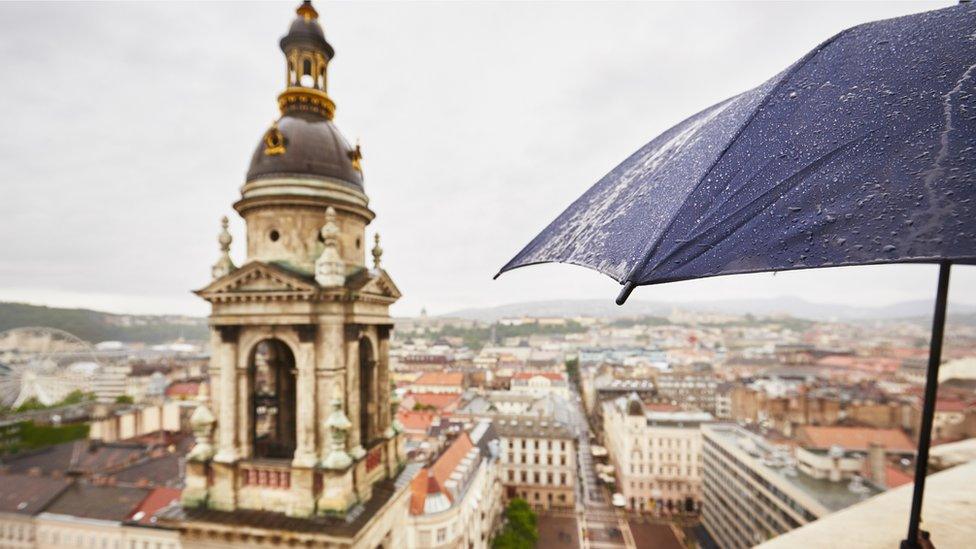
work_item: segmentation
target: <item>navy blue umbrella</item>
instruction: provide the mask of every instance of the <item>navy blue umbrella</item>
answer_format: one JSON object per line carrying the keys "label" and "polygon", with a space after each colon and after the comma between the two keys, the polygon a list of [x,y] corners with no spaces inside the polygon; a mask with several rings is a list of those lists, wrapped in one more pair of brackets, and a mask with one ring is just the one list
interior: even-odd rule
{"label": "navy blue umbrella", "polygon": [[636,286],[730,274],[850,265],[932,262],[941,265],[916,477],[916,491],[907,543],[916,544],[935,393],[950,264],[976,262],[976,6],[962,4],[944,9],[861,25],[841,32],[762,85],[710,107],[667,130],[621,163],[564,211],[498,272],[538,263],[561,262],[593,268],[624,284],[617,302],[621,305]]}

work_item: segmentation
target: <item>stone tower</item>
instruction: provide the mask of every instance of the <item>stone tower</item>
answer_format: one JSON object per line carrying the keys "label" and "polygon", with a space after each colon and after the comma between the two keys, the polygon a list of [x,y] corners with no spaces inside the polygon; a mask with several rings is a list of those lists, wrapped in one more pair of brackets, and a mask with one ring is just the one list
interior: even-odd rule
{"label": "stone tower", "polygon": [[212,305],[211,330],[210,395],[190,418],[198,443],[189,456],[181,509],[165,520],[184,531],[184,546],[217,546],[305,542],[344,546],[392,546],[407,512],[404,482],[396,482],[402,463],[399,429],[393,420],[388,354],[392,323],[388,309],[401,294],[380,264],[381,249],[376,238],[371,266],[366,264],[365,228],[374,218],[364,191],[360,149],[349,145],[333,123],[335,105],[328,93],[328,72],[335,53],[324,34],[314,7],[306,0],[280,44],[285,57],[285,89],[277,98],[282,115],[265,131],[253,155],[241,196],[234,206],[247,225],[247,261],[238,268],[229,258],[231,239],[225,225],[218,239],[222,252],[213,268],[214,281],[196,293]]}

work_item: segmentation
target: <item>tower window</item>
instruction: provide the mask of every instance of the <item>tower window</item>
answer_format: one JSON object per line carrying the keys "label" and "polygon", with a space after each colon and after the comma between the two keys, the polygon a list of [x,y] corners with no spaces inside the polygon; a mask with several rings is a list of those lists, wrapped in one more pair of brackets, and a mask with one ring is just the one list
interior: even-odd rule
{"label": "tower window", "polygon": [[274,242],[278,241],[280,237],[280,233],[276,230],[271,230],[269,234],[269,237],[272,242]]}
{"label": "tower window", "polygon": [[362,239],[358,238],[356,240],[356,248],[357,250],[361,248],[361,240]]}
{"label": "tower window", "polygon": [[297,434],[296,426],[297,420],[296,397],[295,358],[289,347],[280,340],[272,339],[260,342],[251,353],[248,366],[248,374],[251,393],[250,435],[253,442],[253,454],[254,458],[289,459],[294,457]]}
{"label": "tower window", "polygon": [[302,68],[301,85],[305,87],[314,87],[314,80],[311,60],[306,58],[302,62]]}

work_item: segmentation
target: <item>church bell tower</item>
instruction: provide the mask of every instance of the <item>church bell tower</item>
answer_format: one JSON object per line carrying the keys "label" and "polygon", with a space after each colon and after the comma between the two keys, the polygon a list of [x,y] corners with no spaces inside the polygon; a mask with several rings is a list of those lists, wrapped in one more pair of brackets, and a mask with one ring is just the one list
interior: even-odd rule
{"label": "church bell tower", "polygon": [[247,526],[242,545],[283,539],[279,531],[261,539],[262,525],[281,519],[316,540],[335,545],[391,546],[397,542],[396,521],[366,514],[405,513],[405,491],[398,479],[403,463],[399,426],[395,424],[389,371],[390,307],[400,296],[399,290],[382,267],[378,234],[367,265],[366,226],[374,219],[364,187],[360,146],[351,146],[334,125],[335,104],[328,94],[328,73],[336,52],[326,39],[316,9],[306,0],[280,43],[285,65],[285,87],[278,97],[280,117],[265,130],[252,156],[240,199],[233,206],[247,225],[247,260],[239,267],[230,260],[231,239],[225,218],[218,240],[221,253],[212,270],[213,282],[196,293],[211,304],[211,350],[209,394],[190,419],[198,442],[188,457],[187,476],[178,526],[191,541],[222,533],[234,539]]}

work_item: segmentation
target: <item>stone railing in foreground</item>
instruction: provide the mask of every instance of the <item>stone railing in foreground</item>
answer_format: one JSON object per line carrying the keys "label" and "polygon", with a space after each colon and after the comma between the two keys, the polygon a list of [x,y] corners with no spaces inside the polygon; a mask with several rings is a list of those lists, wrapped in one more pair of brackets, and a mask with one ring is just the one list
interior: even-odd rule
{"label": "stone railing in foreground", "polygon": [[[906,535],[913,485],[906,484],[775,538],[759,546],[763,549],[782,549],[802,547],[825,547],[841,545],[846,549],[869,548],[897,548]],[[931,533],[931,540],[936,548],[971,547],[976,535],[976,462],[971,462],[928,476],[926,483],[921,528]]]}

